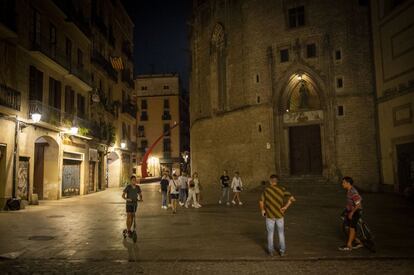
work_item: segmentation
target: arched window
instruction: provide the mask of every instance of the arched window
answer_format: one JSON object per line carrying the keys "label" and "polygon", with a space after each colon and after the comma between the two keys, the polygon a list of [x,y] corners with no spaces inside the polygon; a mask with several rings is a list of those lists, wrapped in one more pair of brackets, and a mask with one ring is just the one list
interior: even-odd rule
{"label": "arched window", "polygon": [[212,77],[218,82],[216,83],[217,87],[217,110],[225,110],[227,103],[226,80],[226,66],[225,43],[225,38],[224,27],[219,23],[214,27],[211,39],[211,50],[213,71],[217,72],[216,73],[216,78]]}

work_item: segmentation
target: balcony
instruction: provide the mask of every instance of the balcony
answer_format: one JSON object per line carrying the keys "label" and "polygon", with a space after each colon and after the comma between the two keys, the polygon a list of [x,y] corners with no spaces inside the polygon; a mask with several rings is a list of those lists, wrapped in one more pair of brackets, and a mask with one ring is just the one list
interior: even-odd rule
{"label": "balcony", "polygon": [[17,37],[16,33],[17,31],[16,12],[15,5],[15,1],[6,0],[2,0],[1,2],[0,0],[0,37],[7,37],[5,38],[13,37]]}
{"label": "balcony", "polygon": [[112,147],[115,140],[115,134],[116,130],[114,126],[109,122],[108,123],[102,120],[98,121],[92,121],[91,124],[91,135],[96,138],[108,145],[112,145]]}
{"label": "balcony", "polygon": [[19,111],[20,111],[21,101],[21,94],[20,92],[9,87],[4,85],[0,84],[0,105],[3,106]]}
{"label": "balcony", "polygon": [[84,67],[79,66],[75,65],[77,66],[71,66],[70,72],[76,76],[84,82],[90,86],[91,84],[91,76],[90,72],[86,71]]}
{"label": "balcony", "polygon": [[58,64],[68,71],[70,70],[70,60],[66,57],[66,53],[64,51],[57,47],[56,43],[51,43],[48,37],[46,37],[40,34],[37,34],[31,33],[30,37],[31,39],[31,50],[40,52],[50,59]]}
{"label": "balcony", "polygon": [[121,108],[122,113],[124,113],[128,114],[135,119],[136,119],[137,111],[137,107],[134,105],[130,103],[125,103],[123,104],[122,105],[122,110]]}
{"label": "balcony", "polygon": [[131,73],[129,69],[127,70],[123,70],[122,73],[122,81],[128,84],[129,87],[133,89],[135,88],[135,86],[134,82],[131,77]]}
{"label": "balcony", "polygon": [[56,108],[43,103],[43,102],[33,100],[29,102],[29,118],[33,113],[37,112],[41,114],[41,121],[48,123],[57,127],[70,127],[74,124],[80,128],[84,128],[89,129],[91,128],[91,124],[89,120],[83,117],[83,118],[72,113],[68,113]]}
{"label": "balcony", "polygon": [[115,48],[115,45],[116,41],[114,36],[113,29],[111,26],[109,29],[108,37],[108,41],[110,45],[114,48]]}
{"label": "balcony", "polygon": [[133,54],[131,49],[131,45],[130,42],[126,41],[124,41],[122,47],[122,51],[127,57],[132,63],[133,61]]}
{"label": "balcony", "polygon": [[91,37],[91,32],[90,25],[88,20],[83,14],[81,8],[77,11],[71,0],[53,0],[53,3],[67,16],[66,21],[74,23],[77,28],[87,37]]}
{"label": "balcony", "polygon": [[105,57],[101,55],[98,51],[94,49],[92,52],[91,61],[96,64],[100,66],[103,70],[105,70],[109,77],[111,77],[116,83],[118,80],[118,74],[116,70],[114,69],[109,61],[105,59]]}
{"label": "balcony", "polygon": [[92,22],[94,26],[96,26],[99,31],[106,39],[108,36],[108,28],[105,24],[104,19],[100,16],[96,14],[93,14],[92,17]]}

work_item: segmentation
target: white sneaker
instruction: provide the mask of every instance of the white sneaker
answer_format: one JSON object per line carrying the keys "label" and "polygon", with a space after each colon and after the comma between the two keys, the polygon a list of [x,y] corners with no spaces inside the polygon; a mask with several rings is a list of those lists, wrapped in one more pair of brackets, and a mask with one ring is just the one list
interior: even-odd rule
{"label": "white sneaker", "polygon": [[179,205],[182,206],[185,204],[181,202],[180,203],[179,201]]}
{"label": "white sneaker", "polygon": [[243,205],[243,204],[240,200],[239,205]]}
{"label": "white sneaker", "polygon": [[222,204],[222,201],[220,199],[218,203],[221,204]]}
{"label": "white sneaker", "polygon": [[203,206],[201,204],[197,204],[197,208],[201,208]]}
{"label": "white sneaker", "polygon": [[227,204],[228,207],[230,204],[230,202],[225,203]]}
{"label": "white sneaker", "polygon": [[202,207],[198,205],[195,205],[194,208],[197,208],[195,209]]}
{"label": "white sneaker", "polygon": [[188,208],[188,204],[186,202],[185,207],[186,208]]}
{"label": "white sneaker", "polygon": [[237,203],[233,200],[232,199],[232,204],[235,205]]}

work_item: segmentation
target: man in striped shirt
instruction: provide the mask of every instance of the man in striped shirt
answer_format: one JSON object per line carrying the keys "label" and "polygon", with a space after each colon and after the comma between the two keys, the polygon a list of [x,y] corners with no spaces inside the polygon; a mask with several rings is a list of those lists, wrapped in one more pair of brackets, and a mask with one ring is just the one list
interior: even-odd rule
{"label": "man in striped shirt", "polygon": [[284,214],[291,204],[295,199],[291,194],[291,193],[287,191],[285,187],[278,185],[278,176],[274,174],[270,176],[270,186],[266,187],[261,196],[259,203],[262,214],[266,219],[266,224],[268,243],[268,251],[271,257],[275,253],[273,237],[274,237],[275,223],[278,231],[279,243],[279,252],[280,256],[284,256],[286,249],[284,231]]}

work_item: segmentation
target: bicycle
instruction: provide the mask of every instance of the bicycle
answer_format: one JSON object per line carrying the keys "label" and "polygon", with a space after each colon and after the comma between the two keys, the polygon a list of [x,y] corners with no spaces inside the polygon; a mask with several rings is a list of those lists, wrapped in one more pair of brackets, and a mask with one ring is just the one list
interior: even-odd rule
{"label": "bicycle", "polygon": [[[361,216],[359,220],[358,221],[356,229],[356,237],[360,240],[364,247],[368,249],[369,251],[374,253],[376,252],[375,245],[374,240],[373,242],[374,237],[366,222],[362,219],[362,210],[361,212]],[[342,224],[342,230],[346,237],[348,237],[349,233],[349,227],[346,221],[346,217],[347,213],[345,209],[341,214]]]}

